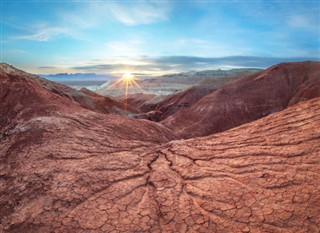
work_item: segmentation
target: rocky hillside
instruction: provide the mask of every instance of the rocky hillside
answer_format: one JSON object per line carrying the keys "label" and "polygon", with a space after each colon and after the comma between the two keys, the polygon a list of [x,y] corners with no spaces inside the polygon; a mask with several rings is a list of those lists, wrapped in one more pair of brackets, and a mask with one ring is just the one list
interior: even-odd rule
{"label": "rocky hillside", "polygon": [[168,117],[180,110],[189,108],[198,101],[205,96],[222,87],[227,84],[227,83],[245,76],[247,74],[250,72],[240,72],[238,73],[234,73],[230,75],[222,77],[216,78],[218,77],[213,77],[205,78],[195,85],[182,91],[168,96],[154,105],[153,110],[159,112],[158,120],[163,120]]}
{"label": "rocky hillside", "polygon": [[203,136],[223,131],[268,115],[274,112],[280,111],[293,104],[320,96],[320,62],[302,62],[300,63],[285,63],[276,65],[257,74],[250,75],[246,77],[232,82],[212,93],[202,98],[191,107],[186,109],[179,110],[174,114],[162,121],[162,124],[175,131],[179,138],[191,138],[197,136]]}
{"label": "rocky hillside", "polygon": [[[8,233],[79,232],[259,232],[318,232],[320,228],[320,159],[320,97],[289,106],[284,110],[225,132],[206,137],[175,141],[171,131],[156,123],[143,120],[131,120],[121,116],[97,113],[84,108],[66,97],[56,94],[28,78],[1,73],[0,86],[0,182],[0,232]],[[302,91],[304,97],[308,91]]]}
{"label": "rocky hillside", "polygon": [[[191,76],[193,80],[197,80],[196,85],[189,87],[181,91],[165,96],[153,95],[149,95],[140,93],[134,94],[129,95],[127,101],[129,105],[139,110],[143,113],[138,115],[139,117],[144,118],[155,121],[159,121],[163,120],[169,116],[182,109],[188,108],[198,101],[203,97],[222,87],[227,83],[235,80],[255,72],[251,71],[237,72],[234,70],[231,74],[223,73],[219,76],[209,76],[213,73],[208,73],[209,77],[205,76],[195,76]],[[168,83],[170,83],[168,79],[172,78],[173,80],[177,79],[175,75],[171,76],[164,76],[155,80],[159,82],[163,79]],[[186,79],[191,78],[188,76],[179,76],[180,79]],[[124,97],[118,99],[123,101]],[[151,115],[153,117],[147,117]],[[201,72],[197,72],[201,74]]]}
{"label": "rocky hillside", "polygon": [[144,121],[129,121],[119,117],[100,118],[99,116],[106,116],[87,111],[67,112],[60,109],[60,115],[36,117],[20,123],[8,134],[1,138],[0,211],[0,228],[1,232],[162,232],[315,232],[319,230],[320,165],[319,161],[320,145],[320,99],[318,98],[290,107],[283,111],[223,133],[203,138],[172,142],[161,146],[157,143],[170,140],[168,136],[158,136],[163,134],[170,135],[165,130]]}
{"label": "rocky hillside", "polygon": [[[69,87],[59,83],[53,82],[35,75],[27,73],[14,67],[4,63],[0,63],[0,75],[3,76],[4,75],[12,77],[12,79],[15,79],[15,85],[19,85],[20,80],[31,80],[40,86],[54,93],[67,98],[79,104],[83,107],[94,111],[102,113],[117,114],[126,114],[129,112],[137,113],[137,110],[133,108],[127,108],[124,104],[119,102],[112,98],[104,96],[99,95],[88,90],[84,88],[80,91]],[[23,89],[25,87],[20,87]],[[21,84],[24,85],[24,83]]]}

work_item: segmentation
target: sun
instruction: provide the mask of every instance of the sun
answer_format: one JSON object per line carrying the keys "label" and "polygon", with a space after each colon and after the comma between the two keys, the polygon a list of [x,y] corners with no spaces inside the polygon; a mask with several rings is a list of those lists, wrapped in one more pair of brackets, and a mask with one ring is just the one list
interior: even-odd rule
{"label": "sun", "polygon": [[133,75],[130,73],[126,73],[122,75],[122,80],[125,82],[132,83],[133,82],[135,78],[134,75]]}

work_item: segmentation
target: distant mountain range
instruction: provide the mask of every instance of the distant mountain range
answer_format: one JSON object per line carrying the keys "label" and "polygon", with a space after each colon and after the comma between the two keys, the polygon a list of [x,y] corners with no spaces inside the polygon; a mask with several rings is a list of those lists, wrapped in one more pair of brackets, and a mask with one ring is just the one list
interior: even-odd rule
{"label": "distant mountain range", "polygon": [[[150,76],[138,77],[141,81],[140,84],[145,91],[152,89],[152,86],[156,86],[155,88],[157,89],[156,94],[159,94],[158,89],[161,88],[160,93],[170,94],[174,92],[179,91],[197,83],[207,78],[226,78],[227,76],[241,74],[244,76],[250,73],[260,72],[262,69],[252,68],[238,68],[240,69],[221,70],[223,69],[213,70],[195,71],[191,71],[179,73],[168,74],[161,76]],[[118,79],[119,77],[109,74],[83,73],[59,73],[57,74],[52,74],[46,75],[40,74],[39,76],[50,80],[58,82],[76,89],[80,89],[84,87],[91,90],[103,95],[115,95],[113,90],[108,90],[107,91],[106,86],[113,83],[112,81]],[[154,91],[156,90],[152,90],[150,94],[155,94]],[[164,87],[164,85],[169,85],[169,87]],[[118,93],[119,89],[115,91]],[[138,92],[141,92],[140,88]]]}
{"label": "distant mountain range", "polygon": [[106,74],[86,73],[59,73],[57,74],[48,74],[50,75],[39,74],[39,76],[50,80],[59,81],[82,81],[87,80],[104,81],[116,79],[118,77],[110,74]]}
{"label": "distant mountain range", "polygon": [[[117,76],[109,74],[84,73],[59,73],[55,74],[47,74],[49,75],[42,74],[38,74],[38,76],[51,80],[62,81],[82,81],[87,80],[102,81],[113,80],[118,78]],[[192,71],[179,73],[167,74],[159,77],[172,77],[174,78],[179,76],[190,77],[202,77],[223,76],[230,75],[230,74],[242,72],[258,72],[262,70],[263,69],[253,68],[239,68],[241,69],[236,69],[224,70],[220,69],[216,70]]]}
{"label": "distant mountain range", "polygon": [[258,72],[262,71],[262,69],[254,68],[237,68],[239,69],[234,69],[224,70],[220,69],[216,70],[212,70],[196,71],[192,71],[179,73],[163,75],[163,77],[174,77],[178,76],[197,77],[205,77],[220,76],[224,76],[236,73],[245,72]]}

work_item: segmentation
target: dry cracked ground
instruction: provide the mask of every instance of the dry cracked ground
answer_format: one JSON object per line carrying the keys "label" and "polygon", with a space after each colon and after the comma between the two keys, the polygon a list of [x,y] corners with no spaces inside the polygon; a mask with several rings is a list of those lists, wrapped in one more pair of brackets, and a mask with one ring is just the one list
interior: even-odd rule
{"label": "dry cracked ground", "polygon": [[[30,91],[34,83],[30,82],[29,91],[21,90],[18,83],[8,85],[26,96],[21,101],[33,93],[32,99],[51,98],[41,104],[51,111],[39,110],[35,112],[18,104],[9,114],[10,118],[2,129],[0,140],[0,232],[42,232],[95,232],[293,232],[320,232],[320,98],[312,99],[292,106],[282,111],[218,134],[186,140],[174,140],[174,134],[164,127],[156,123],[143,120],[130,120],[124,117],[100,114],[83,108],[43,89],[39,88],[34,92]],[[6,93],[6,99],[10,100],[10,93]],[[2,103],[1,107],[6,110],[6,103]],[[53,105],[65,101],[65,105]]]}
{"label": "dry cracked ground", "polygon": [[[90,119],[80,120],[65,116],[61,118],[40,117],[32,120],[21,127],[37,127],[38,131],[44,130],[33,144],[26,146],[28,135],[22,136],[18,142],[8,139],[2,143],[1,154],[7,156],[7,162],[1,170],[1,231],[6,232],[319,232],[320,212],[320,167],[319,163],[320,147],[320,99],[314,99],[257,121],[217,135],[184,141],[176,141],[160,146],[145,142],[128,143],[128,147],[120,147],[126,144],[126,140],[119,137],[117,141],[110,142],[108,129],[99,129],[90,123]],[[56,137],[54,132],[61,129],[66,133]]]}

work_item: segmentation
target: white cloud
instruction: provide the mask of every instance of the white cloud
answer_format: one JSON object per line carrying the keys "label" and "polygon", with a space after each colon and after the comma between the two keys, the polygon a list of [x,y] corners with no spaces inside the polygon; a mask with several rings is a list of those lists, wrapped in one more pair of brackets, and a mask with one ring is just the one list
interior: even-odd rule
{"label": "white cloud", "polygon": [[[52,39],[61,36],[67,36],[79,39],[79,38],[83,39],[84,37],[83,33],[81,33],[83,29],[90,29],[107,23],[108,22],[116,21],[128,25],[148,24],[162,21],[167,19],[171,8],[169,2],[151,2],[147,1],[129,2],[106,2],[100,3],[94,2],[87,2],[81,5],[77,6],[75,14],[68,11],[59,10],[57,13],[61,21],[58,21],[55,26],[40,22],[35,25],[29,26],[28,32],[24,35],[19,35],[12,38],[15,39],[20,39],[44,42],[50,41]],[[110,45],[114,50],[117,49],[121,53],[127,51],[136,51],[135,47],[139,45],[139,43],[131,41],[128,46],[121,42],[117,44]]]}
{"label": "white cloud", "polygon": [[147,24],[154,23],[160,21],[166,20],[171,9],[170,5],[166,2],[153,2],[142,1],[138,2],[128,2],[120,4],[115,2],[108,2],[107,7],[110,11],[116,20],[124,24],[128,25]]}
{"label": "white cloud", "polygon": [[140,0],[138,1],[126,1],[122,2],[110,1],[102,2],[98,1],[86,2],[78,5],[73,13],[69,11],[60,10],[58,13],[60,18],[72,25],[84,29],[88,28],[92,28],[100,25],[104,25],[109,22],[119,22],[123,24],[128,25],[149,24],[154,23],[168,19],[171,10],[171,6],[170,2],[160,1],[161,2]]}
{"label": "white cloud", "polygon": [[59,27],[48,27],[44,28],[40,28],[35,30],[36,32],[31,34],[18,36],[14,37],[14,39],[19,39],[32,40],[37,41],[44,42],[48,41],[53,38],[61,35],[65,35],[69,34],[69,30],[65,28]]}

